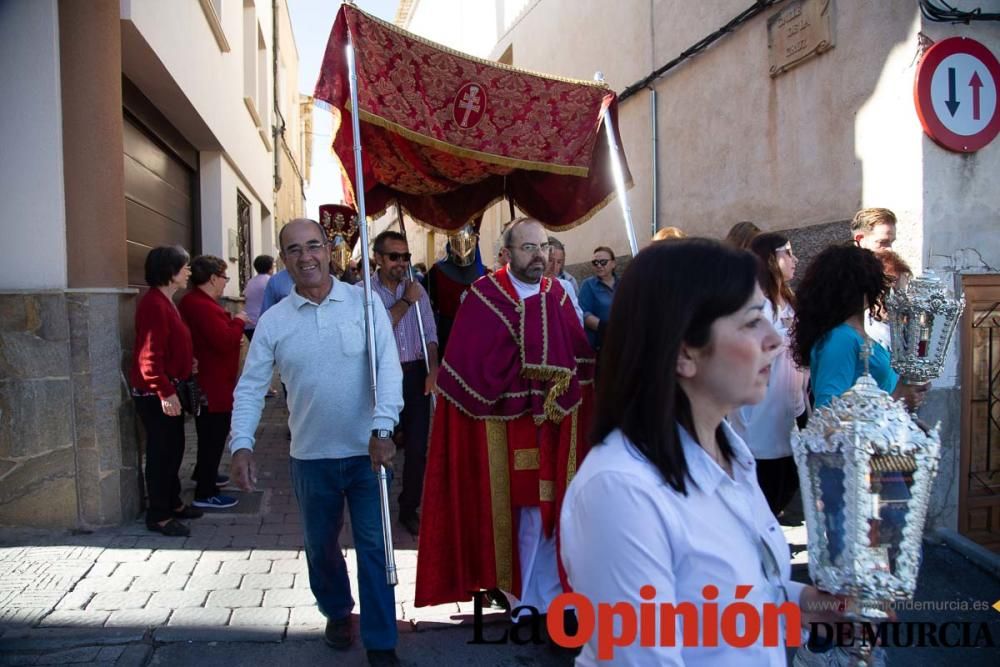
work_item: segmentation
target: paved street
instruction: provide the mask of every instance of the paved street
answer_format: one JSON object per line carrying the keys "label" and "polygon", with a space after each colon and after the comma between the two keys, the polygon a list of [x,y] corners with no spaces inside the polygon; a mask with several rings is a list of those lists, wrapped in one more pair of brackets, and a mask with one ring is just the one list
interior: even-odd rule
{"label": "paved street", "polygon": [[[333,653],[320,641],[324,623],[309,589],[298,512],[290,488],[284,406],[280,399],[269,399],[259,433],[260,490],[252,495],[240,494],[241,504],[231,510],[217,512],[192,522],[192,535],[185,539],[161,537],[147,531],[141,519],[124,527],[87,534],[0,531],[0,665],[62,664],[227,666],[234,664],[307,664],[335,660],[338,665],[365,665],[363,650],[358,646],[346,653]],[[571,661],[542,646],[472,645],[471,603],[418,609],[413,606],[417,541],[396,525],[394,534],[399,577],[397,596],[400,653],[407,665],[563,665]],[[1000,597],[999,581],[946,547],[928,546],[918,600],[995,600]],[[971,649],[895,649],[896,665],[961,664],[965,667],[996,664],[995,653]],[[995,640],[1000,642],[1000,615],[989,610],[975,613],[922,612],[904,615],[904,620],[990,620]],[[805,563],[805,530],[792,512],[785,527],[797,563]],[[189,488],[195,438],[190,432],[182,479]],[[502,632],[500,611],[487,614],[489,639]],[[341,539],[353,574],[354,565],[349,523]]]}

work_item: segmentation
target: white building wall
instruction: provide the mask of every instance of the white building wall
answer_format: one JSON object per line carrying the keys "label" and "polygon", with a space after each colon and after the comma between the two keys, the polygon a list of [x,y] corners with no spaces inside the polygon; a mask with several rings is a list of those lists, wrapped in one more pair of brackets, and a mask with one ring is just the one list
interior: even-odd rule
{"label": "white building wall", "polygon": [[251,258],[261,254],[273,254],[273,247],[268,236],[263,234],[262,210],[268,211],[252,193],[248,185],[234,169],[221,152],[202,152],[200,156],[201,161],[200,178],[202,253],[217,256],[227,261],[231,278],[224,292],[225,296],[235,297],[240,295],[238,280],[239,264],[231,260],[229,242],[230,232],[237,232],[237,191],[241,192],[251,202]]}
{"label": "white building wall", "polygon": [[[199,149],[222,149],[239,169],[256,198],[272,199],[272,157],[244,101],[244,71],[245,59],[243,33],[244,9],[242,0],[228,0],[222,3],[221,21],[231,52],[221,51],[198,2],[161,2],[157,0],[122,0],[122,18],[130,21],[154,51],[195,112],[211,133],[211,139],[207,141],[200,137],[187,137]],[[266,66],[263,73],[266,100],[255,109],[263,121],[266,134],[270,135],[271,83],[271,0],[255,0],[254,7],[257,22],[266,47]],[[253,54],[252,62],[257,62],[257,55]]]}
{"label": "white building wall", "polygon": [[6,0],[0,4],[0,112],[4,120],[0,124],[0,181],[3,185],[4,198],[0,217],[0,289],[40,289],[63,288],[67,287],[67,259],[62,136],[58,19],[57,0]]}
{"label": "white building wall", "polygon": [[406,29],[430,40],[447,46],[453,49],[479,57],[487,57],[497,40],[497,14],[495,0],[420,0],[416,4]]}

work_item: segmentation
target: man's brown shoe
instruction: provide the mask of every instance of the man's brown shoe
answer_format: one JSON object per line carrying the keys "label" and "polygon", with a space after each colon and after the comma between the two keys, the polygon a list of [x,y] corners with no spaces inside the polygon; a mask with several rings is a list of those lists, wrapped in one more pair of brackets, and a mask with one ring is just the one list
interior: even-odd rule
{"label": "man's brown shoe", "polygon": [[327,645],[333,648],[341,650],[346,649],[352,644],[352,631],[351,616],[344,617],[346,618],[336,620],[328,619],[324,634],[324,639]]}

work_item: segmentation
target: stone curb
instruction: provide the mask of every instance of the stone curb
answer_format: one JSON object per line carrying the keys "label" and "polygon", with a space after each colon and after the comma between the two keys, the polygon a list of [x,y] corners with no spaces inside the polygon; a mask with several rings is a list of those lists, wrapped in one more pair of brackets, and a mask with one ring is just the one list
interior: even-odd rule
{"label": "stone curb", "polygon": [[1000,554],[995,553],[952,530],[947,528],[939,528],[925,536],[925,540],[939,542],[968,559],[994,577],[1000,579]]}
{"label": "stone curb", "polygon": [[186,626],[165,626],[154,629],[153,636],[155,641],[164,643],[181,642],[280,642],[284,639],[285,631],[285,625],[255,626],[227,626],[196,627]]}
{"label": "stone curb", "polygon": [[28,629],[8,629],[4,634],[2,640],[3,651],[47,651],[85,646],[130,644],[143,641],[145,637],[145,630],[100,628],[32,628]]}

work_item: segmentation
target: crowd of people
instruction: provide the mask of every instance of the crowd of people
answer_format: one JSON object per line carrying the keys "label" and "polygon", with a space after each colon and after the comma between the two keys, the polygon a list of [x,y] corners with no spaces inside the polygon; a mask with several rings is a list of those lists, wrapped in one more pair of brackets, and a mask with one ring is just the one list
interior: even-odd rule
{"label": "crowd of people", "polygon": [[[916,411],[928,387],[900,382],[890,364],[884,300],[891,286],[909,278],[910,268],[892,249],[897,221],[888,209],[863,209],[851,223],[852,238],[819,252],[800,277],[791,237],[740,221],[723,241],[688,237],[677,227],[662,229],[619,277],[614,250],[595,247],[586,277],[566,271],[566,247],[530,217],[513,220],[504,229],[494,271],[484,267],[476,228],[470,223],[450,236],[445,257],[423,272],[412,271],[406,236],[389,230],[374,238],[370,278],[376,383],[371,397],[365,298],[355,266],[334,259],[322,225],[306,218],[289,222],[278,235],[282,272],[267,255],[254,260],[257,275],[245,285],[246,310],[232,315],[218,303],[229,278],[225,261],[208,255],[190,259],[180,247],[155,248],[145,261],[148,290],[138,305],[132,387],[146,434],[147,527],[166,535],[187,535],[191,529],[182,521],[238,502],[218,491],[228,480],[217,471],[228,438],[233,485],[248,492],[256,486],[255,434],[276,368],[287,393],[292,480],[302,519],[311,588],[327,621],[325,640],[336,649],[351,645],[354,602],[339,538],[346,500],[357,550],[362,639],[371,664],[397,664],[394,590],[387,584],[376,470],[392,470],[397,444],[404,452],[398,521],[418,539],[416,606],[465,601],[476,595],[510,608],[515,622],[546,611],[568,589],[598,603],[703,602],[710,587],[720,608],[739,599],[752,605],[798,603],[803,622],[836,618],[839,600],[821,590],[791,581],[789,549],[777,520],[799,490],[791,446],[792,432],[869,370],[880,387]],[[615,661],[624,664],[784,664],[784,648],[754,646],[620,646]],[[198,448],[193,506],[182,503],[178,473],[184,448],[183,410],[196,414]],[[842,650],[814,636],[796,655],[796,665],[846,664]],[[584,644],[576,664],[596,664],[600,659],[596,637]],[[575,613],[561,609],[566,633],[576,632]],[[239,374],[240,344],[245,334],[250,346]],[[832,488],[844,481],[834,475],[821,482]],[[177,307],[173,296],[191,285]]]}

